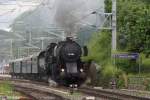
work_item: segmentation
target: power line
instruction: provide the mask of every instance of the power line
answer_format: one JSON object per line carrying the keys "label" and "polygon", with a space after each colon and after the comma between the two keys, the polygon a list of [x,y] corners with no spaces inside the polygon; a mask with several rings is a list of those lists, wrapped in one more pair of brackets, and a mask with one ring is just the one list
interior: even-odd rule
{"label": "power line", "polygon": [[9,13],[11,12],[11,13],[15,12],[16,9],[12,9],[12,10],[5,12],[1,14],[0,13],[0,17],[3,16],[4,16]]}
{"label": "power line", "polygon": [[[1,3],[0,5],[16,5],[20,8],[18,10],[20,11],[23,7],[28,6],[38,6],[37,9],[41,4],[42,6],[42,2],[45,0],[43,0],[40,5],[25,5],[19,4],[17,1],[16,4],[3,4]],[[13,9],[9,11],[5,12],[1,14],[0,13],[0,17],[5,16],[7,14],[15,12],[17,9],[18,8],[14,9]],[[1,21],[0,23],[11,23],[11,21]],[[30,12],[27,16],[30,15],[32,15]],[[33,13],[34,13],[34,12],[33,11]],[[26,17],[26,16],[25,16],[25,17]]]}

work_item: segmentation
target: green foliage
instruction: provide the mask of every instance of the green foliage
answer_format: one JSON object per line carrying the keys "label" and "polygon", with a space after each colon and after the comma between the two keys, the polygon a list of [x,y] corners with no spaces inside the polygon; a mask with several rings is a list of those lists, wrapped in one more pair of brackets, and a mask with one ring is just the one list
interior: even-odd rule
{"label": "green foliage", "polygon": [[13,88],[12,87],[9,83],[10,82],[6,81],[4,82],[0,82],[0,93],[6,94],[7,95],[11,95],[12,93]]}
{"label": "green foliage", "polygon": [[[150,1],[148,0],[118,0],[117,3],[117,22],[118,42],[117,46],[120,51],[145,53],[144,54],[145,58],[142,57],[142,61],[141,70],[143,73],[148,72],[150,71],[150,64],[148,58],[150,54],[150,15]],[[116,63],[119,68],[128,73],[138,73],[139,64],[138,60],[133,60],[117,59]]]}
{"label": "green foliage", "polygon": [[149,53],[150,47],[150,13],[150,6],[148,5],[144,2],[140,0],[118,0],[117,5],[118,12],[117,13],[117,22],[118,35],[118,39],[119,43],[118,45],[119,49],[126,49],[127,51],[136,52],[142,52]]}
{"label": "green foliage", "polygon": [[150,4],[150,0],[140,0],[146,3],[148,6]]}
{"label": "green foliage", "polygon": [[114,77],[118,75],[120,75],[118,74],[122,71],[121,70],[111,64],[109,64],[105,66],[102,71],[102,74],[107,77]]}
{"label": "green foliage", "polygon": [[[7,98],[8,100],[18,100],[19,97],[24,97],[24,95],[21,94],[21,93],[14,91],[14,88],[12,84],[10,84],[10,81],[0,81],[0,96],[7,96]],[[2,99],[0,99],[0,100],[2,100]],[[1,98],[1,97],[0,97]]]}
{"label": "green foliage", "polygon": [[139,64],[138,66],[139,63],[138,60],[130,59],[123,59],[117,58],[115,59],[116,63],[116,66],[122,70],[127,73],[132,73],[130,72],[134,73],[138,73]]}
{"label": "green foliage", "polygon": [[149,66],[150,68],[149,64],[150,66],[150,58],[146,58],[148,59],[143,59],[142,63],[143,65],[144,66]]}
{"label": "green foliage", "polygon": [[143,82],[143,84],[146,88],[147,91],[150,91],[150,79],[145,79]]}
{"label": "green foliage", "polygon": [[[119,69],[111,64],[108,64],[104,66],[100,69],[102,70],[99,70],[97,76],[98,74],[97,78],[98,76],[97,83],[98,87],[99,85],[105,87],[103,88],[107,88],[110,87],[110,83],[112,79],[113,79],[117,80],[117,76],[118,78],[120,74],[121,76],[123,72]],[[123,82],[122,84],[124,84]]]}
{"label": "green foliage", "polygon": [[102,31],[104,32],[95,33],[91,39],[88,46],[89,52],[89,53],[88,57],[84,58],[87,60],[88,59],[96,61],[97,63],[101,65],[101,69],[98,72],[97,86],[98,85],[100,85],[104,87],[108,87],[109,85],[110,80],[113,78],[118,76],[121,72],[122,71],[111,64],[111,36],[110,32],[106,31]]}
{"label": "green foliage", "polygon": [[98,33],[94,34],[90,41],[88,46],[89,50],[88,60],[89,59],[91,59],[102,65],[103,65],[107,64],[110,60],[111,54],[111,34],[108,32],[100,32],[102,33]]}
{"label": "green foliage", "polygon": [[[143,70],[145,69],[148,71],[150,65],[149,61],[150,62],[149,58],[150,54],[150,5],[150,1],[148,0],[117,0],[117,49],[122,52],[135,52],[144,53],[144,59],[142,59],[142,65],[141,67],[142,71],[147,72]],[[109,80],[113,77],[118,77],[118,76],[123,74],[124,72],[128,74],[129,73],[137,74],[138,72],[139,65],[138,64],[138,60],[120,59],[116,59],[116,67],[109,63],[111,63],[111,32],[106,31],[102,31],[100,34],[100,32],[93,35],[93,36],[88,46],[89,50],[89,56],[85,59],[91,59],[95,61],[102,66],[101,71],[98,71],[99,78],[98,83],[103,86],[104,85],[108,86]],[[111,4],[112,4],[111,0],[105,0],[105,4],[106,4],[105,8],[105,12],[111,12]],[[119,87],[123,87],[128,83],[124,81],[127,79],[123,77],[119,77],[118,86]]]}
{"label": "green foliage", "polygon": [[127,88],[128,84],[128,77],[126,73],[122,72],[122,74],[120,74],[118,79],[117,82],[117,87],[120,88]]}
{"label": "green foliage", "polygon": [[144,55],[142,58],[141,56],[141,61],[142,59],[141,64],[141,72],[144,73],[149,73],[150,71],[150,58],[146,58]]}
{"label": "green foliage", "polygon": [[110,13],[112,8],[112,0],[105,0],[105,12]]}

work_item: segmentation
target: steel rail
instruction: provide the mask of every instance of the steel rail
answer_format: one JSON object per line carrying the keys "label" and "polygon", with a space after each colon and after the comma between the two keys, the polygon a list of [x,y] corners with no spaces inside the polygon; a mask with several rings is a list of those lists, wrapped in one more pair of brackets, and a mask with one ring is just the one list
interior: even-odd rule
{"label": "steel rail", "polygon": [[150,98],[143,97],[139,96],[137,96],[126,94],[119,92],[117,94],[117,92],[102,90],[104,89],[100,89],[86,88],[79,88],[78,91],[88,94],[93,95],[97,97],[102,97],[106,99],[113,100],[150,100]]}

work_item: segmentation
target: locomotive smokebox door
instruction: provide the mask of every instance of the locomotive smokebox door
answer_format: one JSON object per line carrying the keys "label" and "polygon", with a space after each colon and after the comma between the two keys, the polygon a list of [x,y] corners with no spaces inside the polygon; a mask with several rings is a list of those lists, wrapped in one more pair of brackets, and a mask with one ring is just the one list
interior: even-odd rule
{"label": "locomotive smokebox door", "polygon": [[78,72],[77,69],[77,63],[76,62],[74,63],[66,63],[67,73],[77,73]]}

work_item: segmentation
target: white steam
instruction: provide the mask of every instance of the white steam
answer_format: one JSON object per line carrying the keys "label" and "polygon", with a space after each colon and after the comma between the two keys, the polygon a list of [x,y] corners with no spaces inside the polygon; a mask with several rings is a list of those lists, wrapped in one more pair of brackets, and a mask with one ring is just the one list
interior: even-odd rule
{"label": "white steam", "polygon": [[[65,32],[67,36],[75,36],[79,30],[79,29],[88,24],[92,24],[91,25],[96,23],[96,15],[92,14],[92,12],[94,12],[101,8],[103,8],[102,5],[104,5],[99,3],[104,3],[103,1],[105,0],[55,0],[55,12],[54,19],[56,26],[61,27]],[[102,11],[105,9],[101,9]]]}

